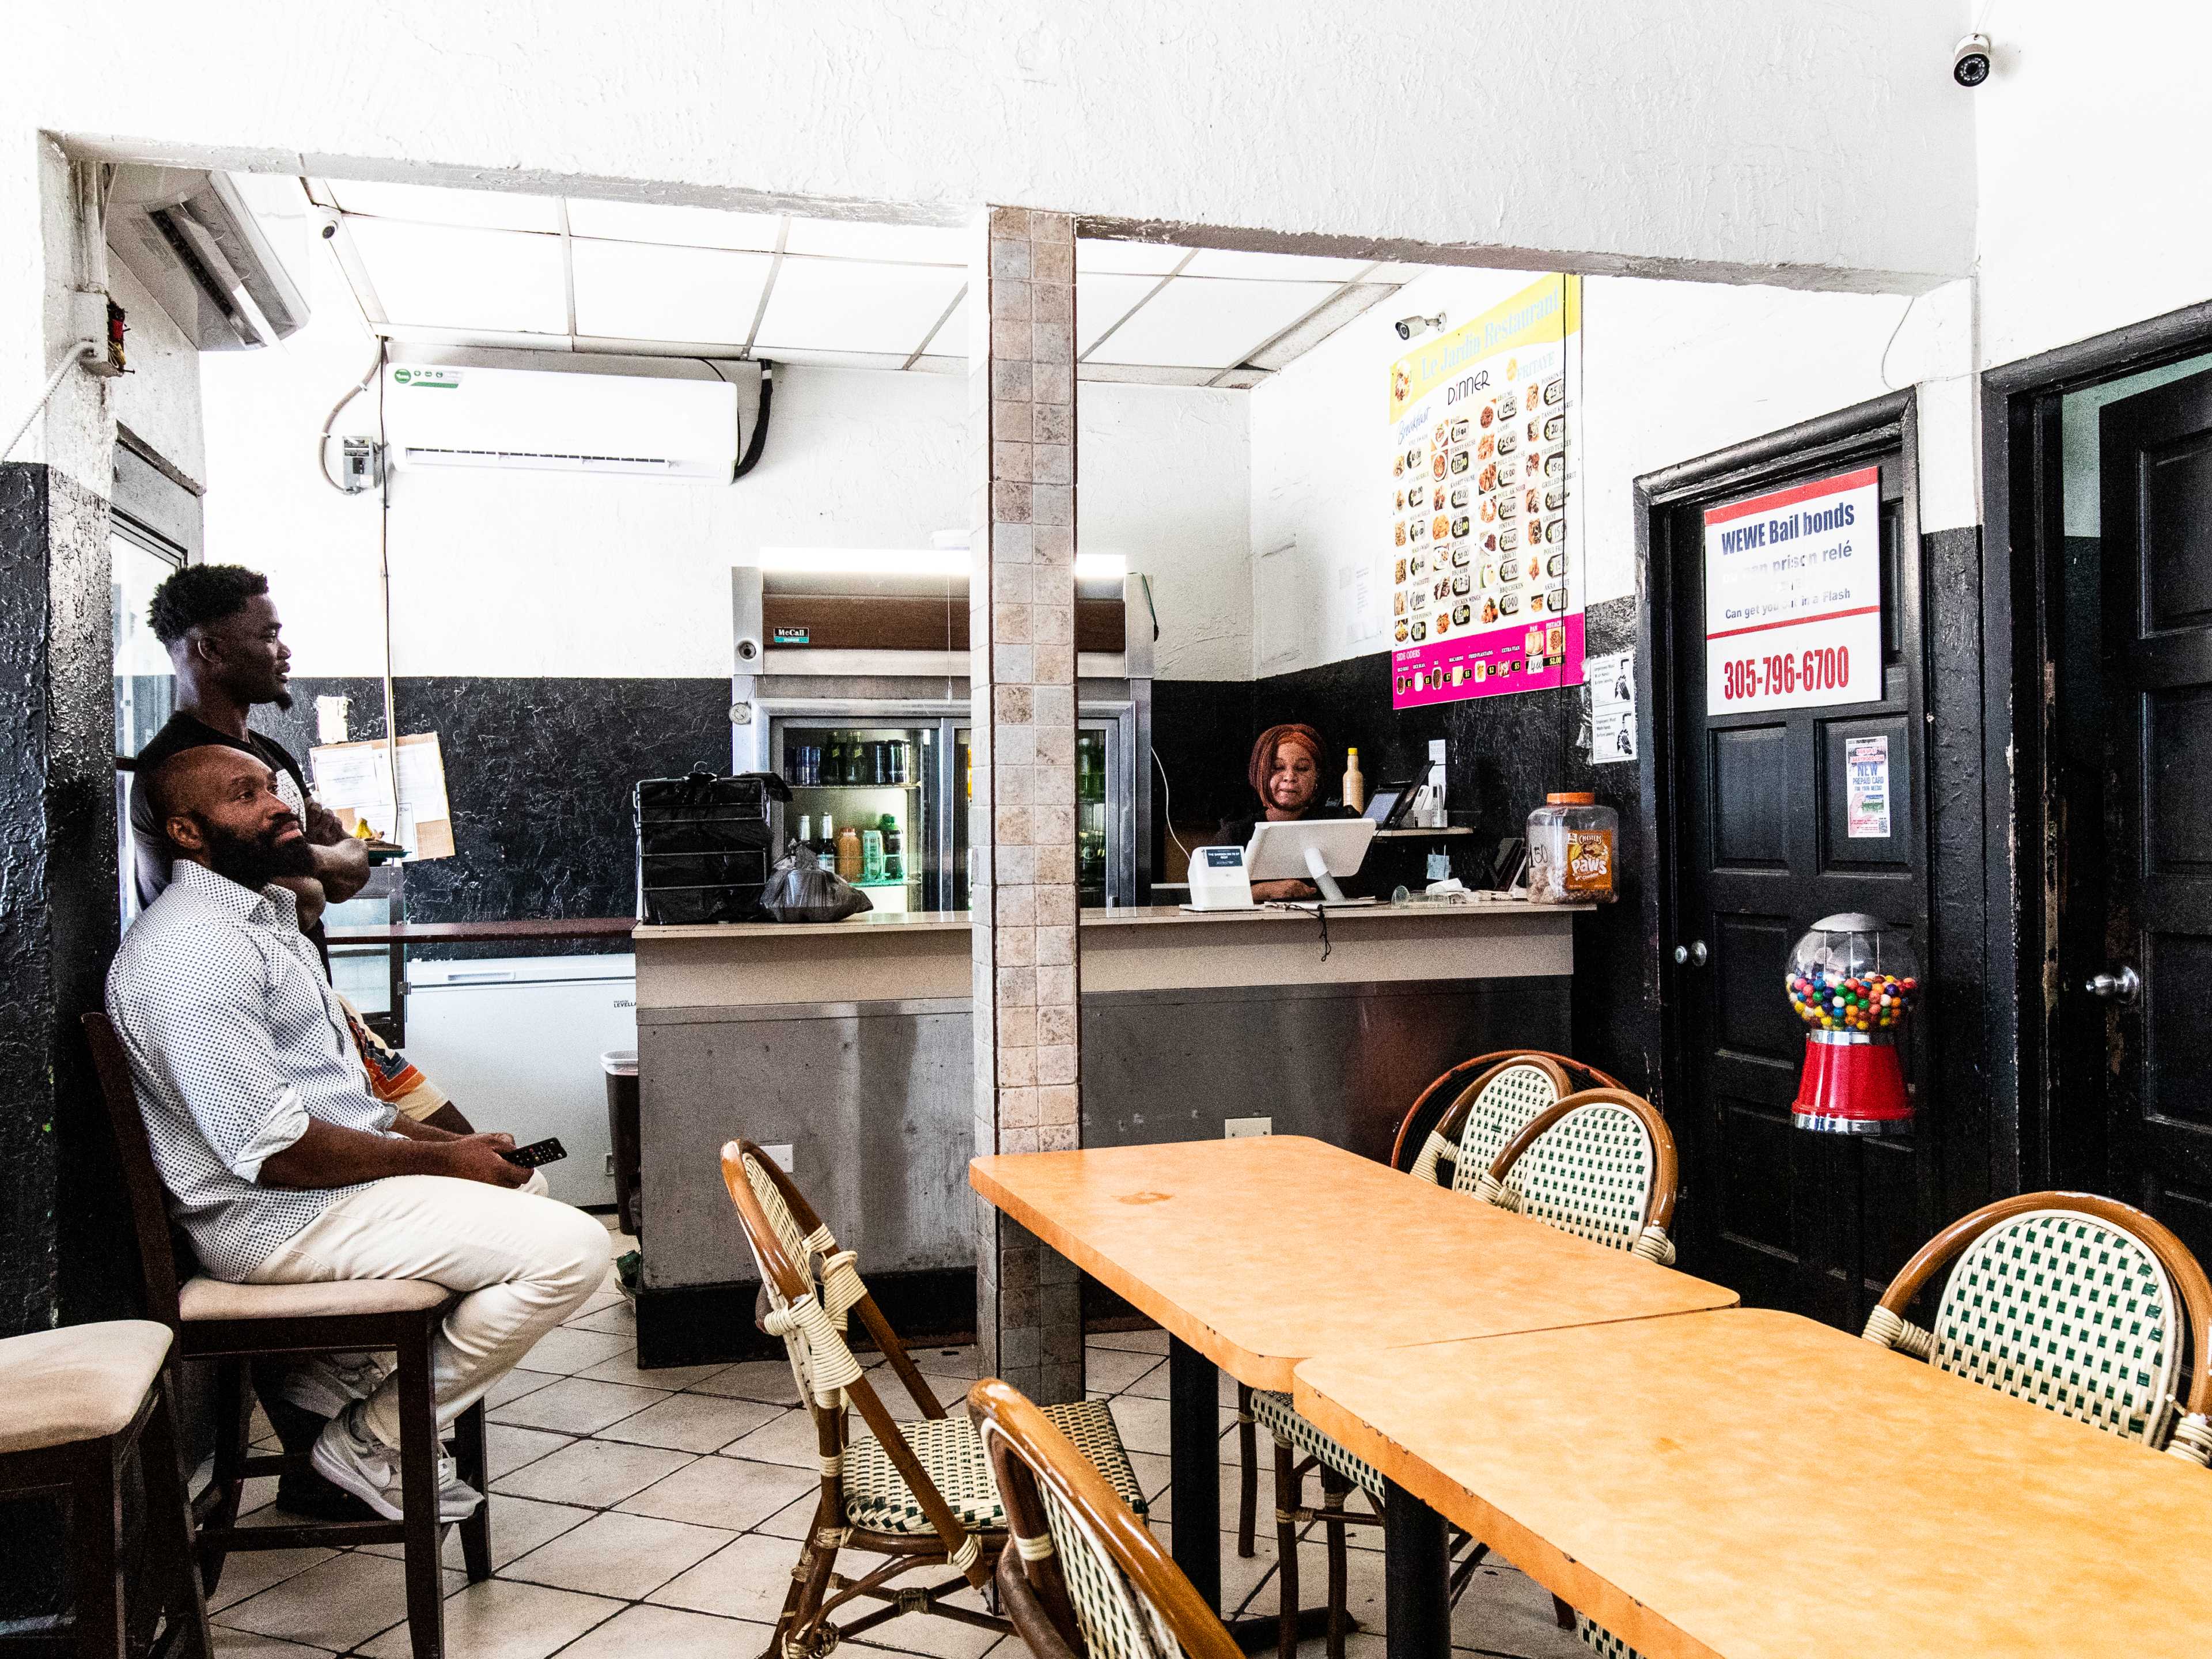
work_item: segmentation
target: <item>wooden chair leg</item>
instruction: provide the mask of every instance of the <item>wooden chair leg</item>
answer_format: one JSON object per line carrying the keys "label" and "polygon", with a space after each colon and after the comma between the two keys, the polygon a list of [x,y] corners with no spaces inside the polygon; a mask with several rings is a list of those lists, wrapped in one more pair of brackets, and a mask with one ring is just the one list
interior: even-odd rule
{"label": "wooden chair leg", "polygon": [[823,1546],[819,1540],[841,1525],[841,1517],[830,1514],[827,1503],[819,1505],[792,1573],[792,1583],[769,1645],[764,1650],[760,1659],[786,1659],[790,1653],[815,1653],[823,1647],[815,1626],[820,1618],[828,1583],[838,1551]]}
{"label": "wooden chair leg", "polygon": [[413,1659],[443,1659],[442,1583],[440,1545],[438,1462],[441,1449],[430,1363],[430,1341],[435,1321],[425,1320],[398,1347],[398,1380],[401,1422],[401,1472],[406,1602]]}
{"label": "wooden chair leg", "polygon": [[1324,1464],[1318,1471],[1323,1494],[1323,1521],[1328,1564],[1327,1659],[1345,1659],[1345,1643],[1348,1617],[1348,1561],[1347,1526],[1341,1517],[1351,1484]]}
{"label": "wooden chair leg", "polygon": [[1237,1419],[1240,1469],[1240,1484],[1237,1549],[1240,1559],[1250,1559],[1255,1554],[1255,1531],[1258,1475],[1255,1425],[1252,1413],[1251,1389],[1239,1382],[1237,1391]]}
{"label": "wooden chair leg", "polygon": [[1300,1613],[1297,1527],[1293,1516],[1300,1503],[1302,1483],[1296,1449],[1279,1439],[1276,1440],[1274,1489],[1279,1553],[1279,1659],[1297,1659]]}
{"label": "wooden chair leg", "polygon": [[[246,1360],[227,1357],[215,1362],[215,1397],[216,1440],[213,1475],[214,1503],[204,1518],[204,1530],[226,1531],[236,1524],[245,1480],[243,1463],[250,1444],[250,1423],[252,1397],[247,1384]],[[222,1548],[203,1544],[198,1550],[203,1596],[212,1596],[219,1583],[227,1553]]]}
{"label": "wooden chair leg", "polygon": [[461,1415],[455,1424],[455,1455],[459,1477],[484,1496],[474,1511],[459,1527],[466,1575],[470,1583],[482,1582],[491,1576],[490,1509],[484,1406],[481,1399]]}
{"label": "wooden chair leg", "polygon": [[122,1548],[121,1448],[116,1439],[108,1437],[83,1443],[76,1455],[77,1472],[71,1495],[70,1525],[75,1634],[80,1659],[125,1659],[126,1638]]}
{"label": "wooden chair leg", "polygon": [[170,1373],[165,1370],[155,1377],[154,1402],[139,1443],[139,1456],[145,1497],[149,1551],[172,1570],[166,1607],[167,1656],[183,1652],[190,1659],[212,1659],[212,1644],[205,1599],[195,1563],[189,1492],[180,1467],[179,1443],[172,1403]]}

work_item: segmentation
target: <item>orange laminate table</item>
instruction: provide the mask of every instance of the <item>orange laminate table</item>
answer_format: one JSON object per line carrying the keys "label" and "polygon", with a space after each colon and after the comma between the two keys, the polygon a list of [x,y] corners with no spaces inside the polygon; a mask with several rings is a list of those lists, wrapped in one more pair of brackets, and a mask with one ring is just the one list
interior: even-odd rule
{"label": "orange laminate table", "polygon": [[1742,1310],[1416,1347],[1334,1353],[1300,1365],[1294,1401],[1310,1419],[1651,1659],[1778,1659],[1819,1654],[1985,1659],[2154,1659],[2212,1653],[2211,1474],[1790,1314]]}
{"label": "orange laminate table", "polygon": [[[1215,1364],[1253,1387],[1288,1392],[1297,1364],[1316,1355],[1677,1315],[1734,1305],[1735,1292],[1585,1241],[1308,1137],[1261,1137],[975,1158],[970,1183],[986,1200],[1169,1330],[1175,1557],[1202,1595],[1218,1603],[1218,1559],[1206,1545],[1218,1535]],[[1443,1530],[1434,1516],[1413,1508],[1405,1524],[1386,1502],[1392,1578],[1391,1648],[1419,1650],[1443,1608]],[[1398,1583],[1421,1609],[1401,1620]]]}

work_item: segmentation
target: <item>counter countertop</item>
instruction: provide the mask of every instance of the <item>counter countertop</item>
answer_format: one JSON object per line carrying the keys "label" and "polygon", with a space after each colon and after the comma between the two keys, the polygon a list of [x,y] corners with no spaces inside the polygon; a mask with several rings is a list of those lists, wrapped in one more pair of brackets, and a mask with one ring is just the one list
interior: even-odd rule
{"label": "counter countertop", "polygon": [[[886,913],[871,911],[833,923],[728,923],[688,926],[637,925],[634,935],[639,941],[840,935],[881,929],[899,933],[969,929],[969,912]],[[1532,905],[1522,900],[1493,900],[1468,904],[1425,902],[1330,907],[1327,914],[1330,926],[1380,920],[1466,920],[1577,914],[1595,909],[1594,904]],[[1315,918],[1310,911],[1267,908],[1194,912],[1176,905],[1083,909],[1078,919],[1082,928],[1220,924],[1289,923],[1311,926]]]}

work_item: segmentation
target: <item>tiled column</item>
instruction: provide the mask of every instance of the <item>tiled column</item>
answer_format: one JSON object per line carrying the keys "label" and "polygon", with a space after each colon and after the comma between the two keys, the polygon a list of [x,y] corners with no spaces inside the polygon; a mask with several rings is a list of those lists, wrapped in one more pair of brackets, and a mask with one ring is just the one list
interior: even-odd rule
{"label": "tiled column", "polygon": [[[1067,215],[994,208],[981,228],[971,283],[971,441],[975,490],[971,548],[972,804],[975,1148],[981,1153],[1072,1149],[1079,1144],[1074,621],[1074,281],[1073,219]],[[979,1202],[977,1250],[980,1364],[1042,1401],[1081,1400],[1085,1388],[1079,1278],[1073,1267],[1021,1228]]]}

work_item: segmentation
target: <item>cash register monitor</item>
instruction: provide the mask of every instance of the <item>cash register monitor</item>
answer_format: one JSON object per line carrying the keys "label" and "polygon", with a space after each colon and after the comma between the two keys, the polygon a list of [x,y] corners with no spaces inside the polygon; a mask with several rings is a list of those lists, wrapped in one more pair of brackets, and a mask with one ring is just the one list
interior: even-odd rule
{"label": "cash register monitor", "polygon": [[1343,902],[1346,897],[1334,878],[1356,875],[1378,826],[1371,819],[1364,818],[1262,821],[1255,826],[1247,851],[1247,871],[1251,882],[1305,879],[1313,881],[1323,897],[1330,902]]}

